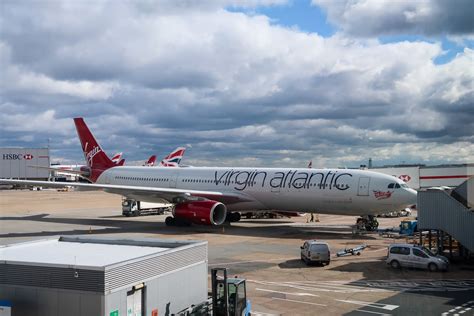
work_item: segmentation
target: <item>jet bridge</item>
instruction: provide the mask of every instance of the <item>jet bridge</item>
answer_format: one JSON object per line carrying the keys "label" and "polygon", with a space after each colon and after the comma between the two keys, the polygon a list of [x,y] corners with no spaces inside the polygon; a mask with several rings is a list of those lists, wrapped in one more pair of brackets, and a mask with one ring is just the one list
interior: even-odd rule
{"label": "jet bridge", "polygon": [[417,204],[418,212],[418,230],[429,230],[431,235],[431,230],[438,230],[438,245],[441,251],[444,247],[443,236],[448,238],[451,245],[452,238],[459,242],[460,246],[474,255],[474,177],[472,177],[453,190],[431,189],[419,192]]}

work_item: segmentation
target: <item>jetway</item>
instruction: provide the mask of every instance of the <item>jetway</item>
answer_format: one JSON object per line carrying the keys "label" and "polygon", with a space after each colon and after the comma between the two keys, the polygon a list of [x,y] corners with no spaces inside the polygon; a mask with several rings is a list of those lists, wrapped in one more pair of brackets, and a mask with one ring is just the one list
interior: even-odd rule
{"label": "jetway", "polygon": [[[418,213],[418,230],[439,230],[438,236],[447,236],[451,244],[451,237],[460,243],[463,249],[468,251],[472,254],[474,254],[474,194],[474,177],[472,177],[453,190],[430,189],[418,192],[418,199],[417,203]],[[443,242],[441,242],[441,250],[443,250]]]}

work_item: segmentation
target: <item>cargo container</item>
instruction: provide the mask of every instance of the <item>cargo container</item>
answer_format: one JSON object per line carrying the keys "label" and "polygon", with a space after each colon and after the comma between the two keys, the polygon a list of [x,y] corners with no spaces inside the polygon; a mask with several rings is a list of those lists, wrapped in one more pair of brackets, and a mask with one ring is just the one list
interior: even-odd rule
{"label": "cargo container", "polygon": [[[46,168],[50,167],[50,163],[49,148],[0,148],[0,178],[38,179],[48,179],[50,172]],[[37,167],[46,167],[44,168],[35,168]]]}

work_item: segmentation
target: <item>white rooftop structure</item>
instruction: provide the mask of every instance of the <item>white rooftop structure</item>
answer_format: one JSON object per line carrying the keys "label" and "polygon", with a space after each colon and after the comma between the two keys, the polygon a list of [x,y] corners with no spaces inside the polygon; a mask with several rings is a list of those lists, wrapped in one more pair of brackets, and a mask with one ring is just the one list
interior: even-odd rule
{"label": "white rooftop structure", "polygon": [[9,261],[9,263],[22,264],[29,264],[55,266],[65,266],[79,268],[87,268],[102,267],[162,252],[170,248],[146,246],[95,243],[77,242],[61,241],[58,239],[51,239],[0,247],[0,261]]}

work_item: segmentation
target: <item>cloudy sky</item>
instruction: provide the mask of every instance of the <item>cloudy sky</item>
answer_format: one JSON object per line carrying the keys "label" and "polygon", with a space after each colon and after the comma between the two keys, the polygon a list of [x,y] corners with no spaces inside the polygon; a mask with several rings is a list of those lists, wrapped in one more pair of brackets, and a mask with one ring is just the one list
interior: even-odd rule
{"label": "cloudy sky", "polygon": [[182,163],[197,165],[242,166],[304,166],[313,159],[313,167],[359,166],[372,157],[375,165],[404,163],[474,163],[474,0],[395,1],[391,0],[315,0],[311,1],[259,0],[220,0],[198,1],[186,0],[102,1],[88,0],[66,1],[34,1],[2,0],[0,7],[0,147],[46,147],[49,138],[54,161],[79,162],[84,160],[71,118],[83,116],[107,153],[122,151],[129,162],[143,160],[152,154],[163,156],[179,145],[190,146]]}

